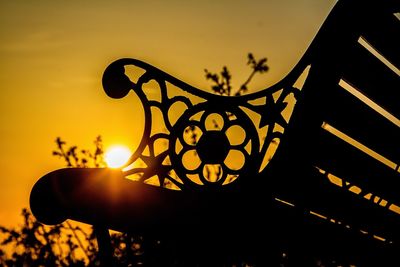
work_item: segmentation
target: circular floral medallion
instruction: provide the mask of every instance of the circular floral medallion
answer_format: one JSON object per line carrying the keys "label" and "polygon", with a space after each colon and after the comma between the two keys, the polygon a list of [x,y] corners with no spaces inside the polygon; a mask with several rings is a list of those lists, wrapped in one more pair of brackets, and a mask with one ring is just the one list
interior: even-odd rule
{"label": "circular floral medallion", "polygon": [[259,154],[259,141],[258,134],[250,118],[240,108],[234,107],[221,107],[202,103],[192,107],[185,112],[176,123],[173,128],[169,145],[170,156],[172,165],[180,179],[185,183],[188,182],[203,185],[224,185],[230,183],[239,178],[242,173],[246,172],[246,175],[251,175],[250,171],[255,173],[258,169],[257,155]]}

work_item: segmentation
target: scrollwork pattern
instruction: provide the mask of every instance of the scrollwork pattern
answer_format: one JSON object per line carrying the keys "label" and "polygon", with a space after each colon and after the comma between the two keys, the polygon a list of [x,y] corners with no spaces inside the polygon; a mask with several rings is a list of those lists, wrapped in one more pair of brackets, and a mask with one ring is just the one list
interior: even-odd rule
{"label": "scrollwork pattern", "polygon": [[[291,94],[297,95],[298,89],[294,88],[291,83],[275,86],[257,93],[236,97],[229,97],[216,95],[197,89],[150,65],[141,61],[133,59],[121,59],[112,63],[105,71],[103,77],[103,87],[108,96],[115,98],[121,98],[128,94],[130,90],[134,91],[141,101],[144,110],[145,122],[144,132],[140,143],[126,165],[126,175],[138,175],[140,181],[145,182],[149,179],[156,176],[161,187],[172,183],[177,189],[195,188],[199,186],[206,187],[219,187],[240,179],[244,172],[248,176],[256,174],[263,169],[261,166],[269,146],[277,139],[281,137],[282,131],[278,131],[276,125],[281,129],[285,129],[287,122],[283,114],[288,105],[287,97]],[[165,132],[152,134],[153,120],[152,108],[160,110],[165,126]],[[161,97],[160,100],[151,100],[147,97],[143,87],[151,81],[156,82]],[[136,81],[132,81],[125,73],[125,68],[130,64],[145,71]],[[229,129],[234,127],[243,129],[243,141],[236,144],[230,140]],[[185,111],[176,121],[172,121],[169,115],[170,109],[178,103],[183,104]],[[232,151],[241,154],[242,161],[237,168],[232,168],[227,162],[228,154]],[[218,129],[210,129],[206,125],[206,119],[214,115],[222,118]],[[182,95],[169,97],[169,84],[181,90]],[[156,153],[155,144],[158,140],[163,140],[167,144],[161,153]],[[188,129],[196,129],[197,134],[195,139],[188,141],[186,136]],[[197,160],[197,165],[190,168],[185,163],[185,157],[189,152],[192,156],[187,161]],[[217,173],[215,179],[210,179],[207,173],[210,166],[216,167]],[[139,158],[146,166],[142,167],[132,167]],[[201,100],[196,103],[189,97],[183,96],[184,92]],[[265,136],[259,136],[261,128],[267,128]],[[147,150],[148,154],[143,153]]]}

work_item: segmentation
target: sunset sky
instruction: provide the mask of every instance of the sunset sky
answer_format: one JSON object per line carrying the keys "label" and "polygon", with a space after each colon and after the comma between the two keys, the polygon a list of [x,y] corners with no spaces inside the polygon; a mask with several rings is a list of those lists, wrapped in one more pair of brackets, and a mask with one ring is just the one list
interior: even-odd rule
{"label": "sunset sky", "polygon": [[109,99],[102,90],[101,81],[102,73],[109,63],[121,57],[131,57],[145,61],[196,87],[207,90],[209,85],[204,78],[204,68],[217,72],[224,64],[231,68],[234,83],[241,83],[249,75],[249,68],[245,65],[247,52],[252,52],[257,57],[267,57],[270,71],[252,84],[253,91],[259,90],[276,82],[287,74],[305,51],[335,2],[331,0],[211,1],[171,1],[120,0],[111,1],[23,0],[0,0],[0,99],[1,103],[0,132],[0,167],[2,176],[0,180],[0,225],[14,225],[20,222],[20,212],[23,207],[28,207],[29,193],[35,181],[48,172],[64,166],[63,162],[51,155],[56,137],[60,136],[70,144],[75,144],[83,148],[91,148],[95,137],[101,133],[106,148],[116,144],[126,145],[133,150],[139,141],[143,121],[135,115],[132,105],[138,102],[130,96],[119,100]]}

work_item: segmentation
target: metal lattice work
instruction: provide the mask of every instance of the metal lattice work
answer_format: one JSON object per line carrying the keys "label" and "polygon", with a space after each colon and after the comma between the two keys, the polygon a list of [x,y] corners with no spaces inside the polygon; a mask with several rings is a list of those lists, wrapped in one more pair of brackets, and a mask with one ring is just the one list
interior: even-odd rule
{"label": "metal lattice work", "polygon": [[[111,64],[106,70],[103,77],[103,85],[106,92],[110,97],[117,98],[124,97],[132,89],[141,100],[144,109],[145,123],[144,131],[140,144],[126,165],[126,175],[136,175],[141,181],[145,181],[157,175],[160,186],[172,183],[174,188],[182,189],[187,188],[194,188],[200,185],[207,187],[218,187],[240,179],[241,173],[246,173],[247,177],[251,177],[263,170],[270,156],[266,151],[279,140],[287,124],[284,114],[289,112],[295,102],[288,100],[291,94],[295,95],[300,90],[290,86],[274,87],[255,94],[237,97],[229,97],[210,94],[195,88],[141,61],[130,59],[121,59]],[[160,109],[166,132],[152,133],[153,123],[153,108]],[[144,85],[154,80],[157,85],[153,90],[160,90],[161,100],[149,100],[144,91]],[[144,70],[144,74],[140,76],[136,82],[132,82],[125,73],[124,66],[133,65]],[[184,104],[185,110],[182,115],[174,122],[170,115],[177,103]],[[169,86],[178,87],[182,95],[169,97]],[[156,143],[161,139],[168,145],[159,153],[155,152]],[[228,159],[231,152],[240,162],[233,163]],[[141,161],[145,166],[137,167],[136,161]],[[191,97],[182,96],[186,93],[196,98],[196,103]],[[235,131],[242,131],[240,138],[235,135]],[[262,129],[266,129],[264,137],[261,133]]]}

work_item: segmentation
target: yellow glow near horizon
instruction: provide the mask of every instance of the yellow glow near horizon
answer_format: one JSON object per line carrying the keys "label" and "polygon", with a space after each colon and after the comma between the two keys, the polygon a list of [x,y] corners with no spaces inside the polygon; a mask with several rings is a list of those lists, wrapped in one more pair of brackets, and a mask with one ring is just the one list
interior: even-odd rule
{"label": "yellow glow near horizon", "polygon": [[118,168],[123,166],[127,161],[131,155],[131,151],[125,146],[120,145],[116,145],[111,147],[105,152],[105,160],[107,164],[108,167],[113,168]]}

